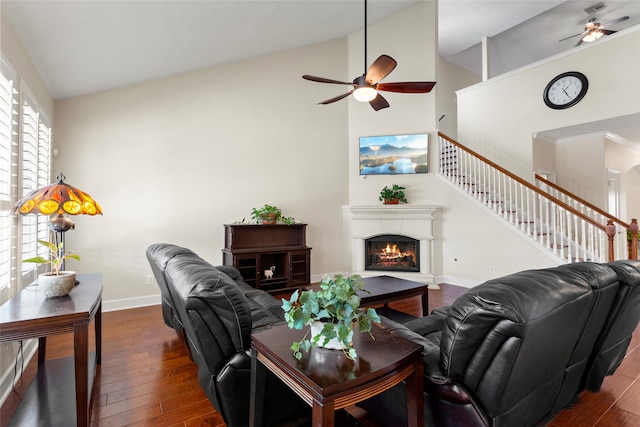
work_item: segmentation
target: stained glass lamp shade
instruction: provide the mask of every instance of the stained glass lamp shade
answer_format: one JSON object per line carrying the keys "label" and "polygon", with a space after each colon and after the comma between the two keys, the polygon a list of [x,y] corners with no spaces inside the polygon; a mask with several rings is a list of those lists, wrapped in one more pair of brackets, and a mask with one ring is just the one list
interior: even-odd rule
{"label": "stained glass lamp shade", "polygon": [[82,214],[93,215],[102,214],[102,210],[99,204],[88,194],[64,182],[65,176],[60,173],[57,183],[41,188],[30,193],[16,204],[14,208],[14,213],[52,215],[50,226],[54,231],[65,231],[73,227],[73,222],[69,219],[64,217],[64,214],[77,215]]}

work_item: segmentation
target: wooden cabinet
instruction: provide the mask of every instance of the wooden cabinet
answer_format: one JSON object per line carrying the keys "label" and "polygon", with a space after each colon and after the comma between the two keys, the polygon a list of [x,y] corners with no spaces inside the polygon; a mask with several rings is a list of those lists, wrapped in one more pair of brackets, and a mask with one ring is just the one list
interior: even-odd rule
{"label": "wooden cabinet", "polygon": [[311,248],[306,246],[306,224],[294,224],[290,225],[278,224],[226,224],[225,229],[225,247],[223,251],[223,264],[233,266],[239,270],[246,283],[256,288],[271,292],[292,288],[299,288],[310,284],[310,252]]}

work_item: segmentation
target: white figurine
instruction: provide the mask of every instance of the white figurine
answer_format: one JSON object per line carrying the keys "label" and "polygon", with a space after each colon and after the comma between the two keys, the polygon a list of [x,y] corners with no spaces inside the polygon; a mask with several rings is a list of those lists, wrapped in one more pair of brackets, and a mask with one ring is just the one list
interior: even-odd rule
{"label": "white figurine", "polygon": [[265,279],[272,279],[275,270],[275,266],[271,266],[270,269],[264,270],[264,275]]}

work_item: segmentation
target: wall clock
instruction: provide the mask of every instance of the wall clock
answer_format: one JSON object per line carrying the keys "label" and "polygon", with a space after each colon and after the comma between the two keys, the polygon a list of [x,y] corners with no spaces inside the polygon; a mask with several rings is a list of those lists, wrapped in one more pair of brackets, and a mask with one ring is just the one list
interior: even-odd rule
{"label": "wall clock", "polygon": [[588,80],[584,74],[572,71],[560,74],[551,80],[546,87],[543,94],[544,101],[547,106],[554,109],[565,109],[573,106],[579,102],[585,95],[588,89]]}

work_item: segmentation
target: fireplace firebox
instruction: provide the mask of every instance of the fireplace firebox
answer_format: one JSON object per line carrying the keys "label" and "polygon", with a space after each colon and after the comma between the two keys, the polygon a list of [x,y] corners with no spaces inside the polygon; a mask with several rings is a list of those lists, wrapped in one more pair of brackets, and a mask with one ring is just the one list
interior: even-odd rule
{"label": "fireplace firebox", "polygon": [[365,239],[365,270],[391,271],[414,272],[420,272],[420,267],[419,240],[414,239],[406,236],[390,234],[384,234]]}

